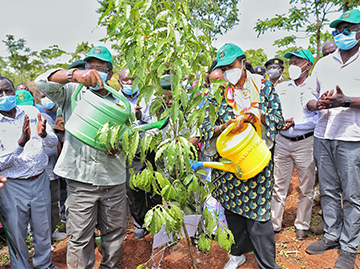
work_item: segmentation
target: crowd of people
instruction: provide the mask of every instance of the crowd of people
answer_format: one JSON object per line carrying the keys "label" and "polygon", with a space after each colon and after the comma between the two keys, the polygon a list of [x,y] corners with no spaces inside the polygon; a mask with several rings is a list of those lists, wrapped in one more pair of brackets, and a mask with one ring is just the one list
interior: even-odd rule
{"label": "crowd of people", "polygon": [[[301,48],[285,53],[284,59],[289,61],[289,79],[283,78],[284,60],[273,58],[253,69],[241,48],[235,44],[227,43],[217,51],[216,60],[209,70],[209,79],[204,85],[221,94],[221,102],[210,94],[200,106],[206,106],[207,113],[202,126],[202,135],[192,133],[190,142],[196,145],[201,143],[201,158],[220,162],[221,157],[214,143],[223,132],[231,127],[230,134],[239,134],[247,124],[261,130],[262,139],[273,156],[258,175],[244,181],[231,172],[212,168],[210,177],[213,185],[212,197],[222,209],[228,227],[235,237],[225,269],[235,269],[246,261],[244,254],[253,251],[260,268],[281,268],[276,262],[275,234],[281,233],[286,199],[292,175],[296,166],[300,188],[295,226],[297,239],[302,240],[308,237],[308,230],[325,235],[305,248],[308,254],[321,254],[330,249],[341,249],[334,268],[354,268],[360,237],[360,151],[360,98],[357,92],[360,38],[360,10],[354,9],[346,12],[331,23],[334,39],[323,45],[323,58],[316,63],[310,50]],[[113,58],[106,46],[93,47],[85,58],[72,64],[68,69],[50,69],[34,81],[41,94],[41,105],[37,104],[33,94],[25,84],[14,87],[12,80],[0,76],[0,212],[7,235],[12,268],[30,268],[28,248],[25,241],[27,233],[31,233],[35,250],[32,260],[33,268],[57,268],[51,261],[51,241],[69,237],[66,260],[69,268],[93,268],[95,263],[94,246],[94,232],[97,227],[101,232],[102,261],[100,268],[117,268],[122,257],[129,209],[135,226],[134,239],[142,239],[147,233],[144,220],[146,212],[153,206],[162,202],[161,196],[132,188],[129,182],[131,169],[138,173],[147,167],[137,155],[130,167],[121,151],[113,148],[105,152],[85,144],[66,131],[64,126],[72,115],[71,97],[81,82],[80,98],[89,90],[112,103],[118,103],[119,99],[103,87],[113,76]],[[118,74],[119,91],[129,102],[135,117],[134,126],[156,121],[150,114],[150,105],[139,99],[140,89],[133,85],[135,78],[127,67]],[[319,190],[322,212],[321,228],[310,227],[314,195],[317,185]],[[161,79],[166,106],[172,106],[170,75],[165,73]],[[66,235],[55,230],[60,220],[66,223]],[[217,89],[210,88],[211,81],[217,79],[224,80],[223,85]],[[155,152],[149,152],[146,157],[156,169]],[[214,125],[210,119],[211,104],[217,107]],[[184,89],[188,88],[188,78],[184,78]]]}

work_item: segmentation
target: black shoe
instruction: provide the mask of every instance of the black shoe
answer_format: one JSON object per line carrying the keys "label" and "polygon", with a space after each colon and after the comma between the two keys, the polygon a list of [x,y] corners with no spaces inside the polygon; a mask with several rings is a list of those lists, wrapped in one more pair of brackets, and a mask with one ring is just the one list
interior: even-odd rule
{"label": "black shoe", "polygon": [[280,234],[281,232],[281,230],[277,231],[274,230],[274,236],[276,234]]}
{"label": "black shoe", "polygon": [[313,233],[317,235],[325,234],[324,233],[324,221],[322,220],[319,225],[315,226],[310,226],[310,229],[309,230]]}
{"label": "black shoe", "polygon": [[307,230],[297,229],[296,230],[296,235],[297,239],[302,240],[303,240],[308,237],[308,232]]}
{"label": "black shoe", "polygon": [[356,253],[351,253],[344,250],[341,250],[337,260],[335,264],[334,269],[354,269],[355,262],[356,258]]}
{"label": "black shoe", "polygon": [[332,241],[327,239],[327,238],[324,237],[319,240],[315,242],[312,243],[306,247],[306,252],[310,254],[322,254],[326,251],[332,249],[340,249],[340,245],[338,241]]}
{"label": "black shoe", "polygon": [[146,234],[148,233],[146,229],[142,228],[137,228],[134,233],[133,235],[133,239],[139,239],[137,240],[143,239]]}

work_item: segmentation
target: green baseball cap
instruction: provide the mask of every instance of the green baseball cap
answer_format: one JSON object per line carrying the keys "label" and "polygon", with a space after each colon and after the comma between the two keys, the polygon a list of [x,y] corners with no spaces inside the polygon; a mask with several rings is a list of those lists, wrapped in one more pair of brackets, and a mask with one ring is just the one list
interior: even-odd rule
{"label": "green baseball cap", "polygon": [[16,101],[16,105],[34,105],[34,99],[30,92],[26,91],[28,90],[21,89],[19,89],[15,91]]}
{"label": "green baseball cap", "polygon": [[313,64],[314,64],[314,59],[312,53],[307,49],[300,49],[302,48],[285,53],[284,56],[285,58],[290,59],[291,55],[298,56],[296,57],[302,58],[309,61]]}
{"label": "green baseball cap", "polygon": [[90,58],[96,58],[103,61],[107,62],[111,62],[109,63],[113,64],[112,56],[108,49],[106,47],[102,46],[97,46],[93,48],[92,48],[88,54],[83,60],[87,62]]}
{"label": "green baseball cap", "polygon": [[231,43],[227,43],[219,49],[217,53],[217,65],[213,68],[215,69],[222,66],[228,65],[235,61],[236,58],[242,55],[244,55],[244,53],[242,49],[236,45]]}
{"label": "green baseball cap", "polygon": [[345,22],[357,24],[360,23],[360,11],[357,9],[353,9],[345,12],[336,20],[332,22],[331,21],[330,27],[332,28],[336,28],[337,25],[342,22]]}

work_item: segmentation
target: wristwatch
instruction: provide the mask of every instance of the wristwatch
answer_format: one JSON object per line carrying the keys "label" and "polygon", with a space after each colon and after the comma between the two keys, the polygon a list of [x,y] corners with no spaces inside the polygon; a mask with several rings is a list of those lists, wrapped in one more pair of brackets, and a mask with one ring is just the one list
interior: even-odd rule
{"label": "wristwatch", "polygon": [[350,99],[351,98],[347,96],[346,99],[345,104],[344,102],[343,107],[349,107],[351,103]]}
{"label": "wristwatch", "polygon": [[67,76],[68,82],[77,82],[77,81],[73,79],[73,75],[76,70],[78,70],[78,68],[73,68],[69,70],[68,69]]}

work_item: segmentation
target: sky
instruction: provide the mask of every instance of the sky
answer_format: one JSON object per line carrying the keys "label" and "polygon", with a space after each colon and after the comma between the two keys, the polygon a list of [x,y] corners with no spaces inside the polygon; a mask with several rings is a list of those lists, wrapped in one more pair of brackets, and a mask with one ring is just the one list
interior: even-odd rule
{"label": "sky", "polygon": [[[73,52],[82,41],[87,41],[91,44],[98,45],[103,45],[99,40],[106,36],[106,28],[97,26],[99,15],[95,12],[100,6],[96,0],[63,0],[59,1],[49,0],[2,0],[2,14],[0,17],[0,40],[6,40],[6,35],[10,34],[14,35],[16,40],[23,37],[27,42],[27,46],[32,50],[39,51],[53,45],[58,45],[60,49],[64,50],[67,52]],[[253,29],[258,18],[262,19],[271,18],[277,14],[287,13],[289,6],[289,0],[242,0],[238,3],[240,23],[225,34],[217,37],[213,44],[218,49],[227,42],[231,42],[238,45],[244,50],[262,48],[270,59],[280,49],[272,45],[275,40],[289,33],[282,31],[268,32],[258,38],[256,33]],[[0,48],[0,56],[7,56],[6,46],[1,41]],[[302,39],[296,46],[308,47],[308,39]],[[329,20],[337,19],[341,13],[333,13]],[[110,49],[110,43],[105,45]],[[67,61],[66,57],[62,61]]]}

